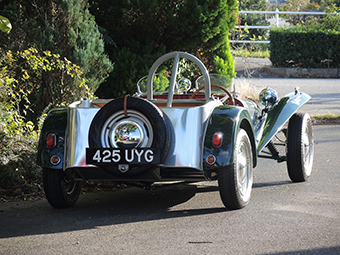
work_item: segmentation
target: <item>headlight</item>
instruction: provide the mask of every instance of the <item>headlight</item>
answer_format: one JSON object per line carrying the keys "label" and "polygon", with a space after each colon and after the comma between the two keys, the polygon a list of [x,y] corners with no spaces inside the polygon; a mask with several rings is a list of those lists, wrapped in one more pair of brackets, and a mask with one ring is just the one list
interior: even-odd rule
{"label": "headlight", "polygon": [[276,91],[268,87],[267,87],[260,92],[259,97],[261,103],[267,108],[269,108],[273,106],[277,101],[278,96],[277,95]]}

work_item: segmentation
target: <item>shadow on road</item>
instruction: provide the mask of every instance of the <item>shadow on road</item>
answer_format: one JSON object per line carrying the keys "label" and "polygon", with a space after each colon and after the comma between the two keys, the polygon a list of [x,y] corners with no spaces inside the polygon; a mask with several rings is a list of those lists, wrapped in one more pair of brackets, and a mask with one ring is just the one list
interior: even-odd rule
{"label": "shadow on road", "polygon": [[290,181],[276,181],[274,182],[269,182],[255,183],[253,184],[253,188],[259,188],[273,186],[279,186],[283,185],[294,184]]}
{"label": "shadow on road", "polygon": [[85,194],[81,196],[75,207],[66,209],[53,209],[45,199],[40,201],[30,202],[13,202],[6,204],[0,204],[1,208],[0,213],[0,238],[6,238],[19,236],[56,233],[96,228],[96,227],[154,220],[172,218],[218,213],[227,211],[224,207],[218,208],[212,208],[181,210],[171,211],[172,207],[186,202],[192,198],[198,193],[205,192],[217,192],[217,187],[206,186],[200,187],[193,185],[181,184],[176,186],[166,187],[149,191],[136,188],[128,188],[111,192],[102,192]]}
{"label": "shadow on road", "polygon": [[[171,185],[162,187],[158,187],[154,190],[148,191],[137,188],[129,188],[113,191],[93,193],[89,193],[81,196],[75,207],[64,209],[55,209],[49,206],[48,202],[45,200],[30,202],[15,202],[0,204],[1,208],[0,213],[0,238],[6,238],[19,236],[56,233],[96,228],[102,226],[130,223],[191,216],[228,212],[225,207],[179,210],[171,210],[172,207],[185,203],[200,193],[218,192],[218,186],[214,185],[208,186],[187,184],[183,184]],[[254,188],[260,188],[270,186],[288,185],[291,181],[280,181],[282,182],[259,183],[254,183]]]}
{"label": "shadow on road", "polygon": [[329,247],[325,248],[313,249],[299,250],[286,252],[270,253],[261,254],[264,255],[303,255],[310,255],[315,254],[315,255],[319,254],[323,254],[327,255],[332,254],[339,254],[340,246],[337,246],[333,247]]}

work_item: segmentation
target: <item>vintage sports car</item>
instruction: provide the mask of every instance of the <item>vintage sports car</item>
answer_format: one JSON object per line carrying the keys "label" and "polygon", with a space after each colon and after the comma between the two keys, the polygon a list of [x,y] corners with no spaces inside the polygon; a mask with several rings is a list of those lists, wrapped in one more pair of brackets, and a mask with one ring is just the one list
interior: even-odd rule
{"label": "vintage sports car", "polygon": [[[273,159],[279,162],[286,162],[289,176],[293,182],[302,182],[307,180],[311,173],[314,153],[312,125],[310,115],[295,112],[311,98],[297,89],[279,100],[275,91],[269,88],[263,89],[258,98],[264,107],[237,92],[231,80],[220,75],[210,74],[200,60],[193,55],[183,52],[172,52],[162,56],[153,64],[147,77],[139,81],[136,95],[110,100],[90,100],[84,99],[73,103],[66,108],[60,108],[51,110],[44,122],[39,141],[38,162],[43,168],[43,183],[46,196],[51,206],[57,208],[72,207],[78,199],[83,181],[109,180],[115,182],[133,184],[149,188],[155,183],[174,181],[193,182],[206,180],[211,181],[217,180],[222,201],[225,206],[230,209],[244,208],[250,201],[253,179],[253,171],[259,157]],[[195,82],[193,87],[187,77],[180,78],[179,65],[183,59],[196,66],[202,75]],[[157,74],[158,67],[171,61],[171,78]],[[278,141],[275,137],[280,133],[283,138]],[[279,145],[284,145],[284,152],[278,149]]]}

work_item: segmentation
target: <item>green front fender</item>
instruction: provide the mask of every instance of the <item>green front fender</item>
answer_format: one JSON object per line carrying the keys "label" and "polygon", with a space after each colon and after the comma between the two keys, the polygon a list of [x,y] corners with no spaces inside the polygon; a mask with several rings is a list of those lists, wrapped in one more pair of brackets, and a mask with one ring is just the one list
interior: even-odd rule
{"label": "green front fender", "polygon": [[[65,132],[67,124],[67,108],[57,108],[51,110],[45,120],[43,126],[41,130],[40,135],[38,146],[37,164],[43,167],[57,169],[63,169],[64,155]],[[52,133],[56,135],[57,141],[55,148],[49,149],[46,144],[46,137]],[[58,155],[61,159],[59,164],[55,165],[51,164],[51,157],[54,155]]]}
{"label": "green front fender", "polygon": [[275,135],[297,110],[303,105],[308,102],[312,98],[308,95],[303,93],[290,93],[279,100],[268,112],[266,117],[266,121],[264,126],[262,136],[257,149],[257,154],[261,152],[264,148]]}
{"label": "green front fender", "polygon": [[[234,152],[237,134],[240,128],[245,129],[251,141],[253,153],[253,165],[255,168],[257,160],[256,153],[256,148],[253,127],[252,123],[251,118],[248,112],[245,108],[233,106],[220,106],[215,108],[212,114],[208,123],[204,140],[203,151],[203,165],[204,171],[210,170],[216,167],[221,167],[232,164],[234,160]],[[212,141],[214,133],[221,132],[223,133],[223,139],[222,144],[219,148],[215,148]],[[213,155],[216,160],[214,164],[207,164],[207,157]]]}

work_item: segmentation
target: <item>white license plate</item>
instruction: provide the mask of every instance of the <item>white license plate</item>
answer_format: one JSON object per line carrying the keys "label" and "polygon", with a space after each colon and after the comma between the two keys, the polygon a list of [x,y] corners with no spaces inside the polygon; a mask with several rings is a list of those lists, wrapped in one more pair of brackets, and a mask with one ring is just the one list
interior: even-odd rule
{"label": "white license plate", "polygon": [[111,164],[160,164],[160,149],[150,148],[119,149],[113,148],[102,148],[98,149],[94,148],[86,148],[86,164],[100,165]]}

